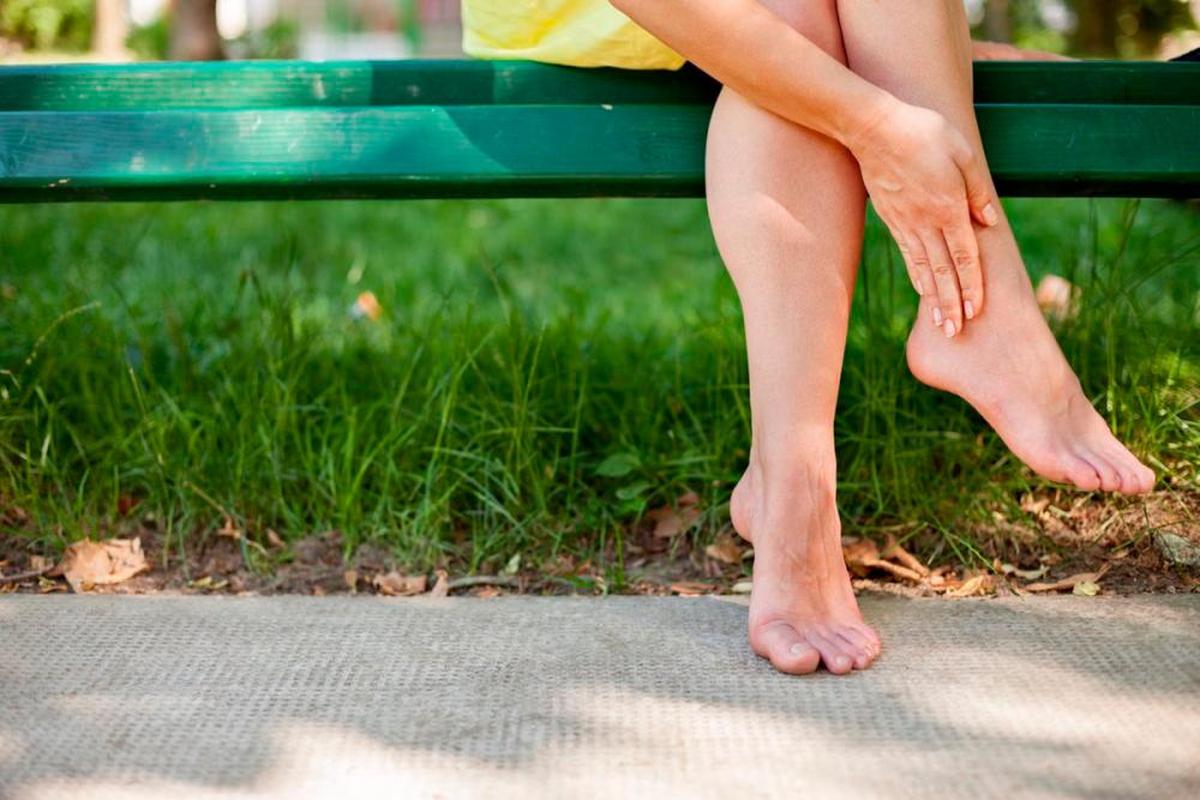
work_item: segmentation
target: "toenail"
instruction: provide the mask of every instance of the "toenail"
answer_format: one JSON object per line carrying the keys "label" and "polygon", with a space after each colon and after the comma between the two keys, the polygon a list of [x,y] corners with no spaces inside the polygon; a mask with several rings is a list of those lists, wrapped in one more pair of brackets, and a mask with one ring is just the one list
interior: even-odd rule
{"label": "toenail", "polygon": [[943,322],[943,315],[940,309],[935,306],[933,310],[933,317],[935,325],[942,326]]}
{"label": "toenail", "polygon": [[953,320],[947,319],[943,326],[943,330],[947,338],[951,338],[955,335],[956,331],[955,325]]}
{"label": "toenail", "polygon": [[808,645],[801,643],[795,643],[790,649],[790,653],[797,656],[806,655],[811,649]]}

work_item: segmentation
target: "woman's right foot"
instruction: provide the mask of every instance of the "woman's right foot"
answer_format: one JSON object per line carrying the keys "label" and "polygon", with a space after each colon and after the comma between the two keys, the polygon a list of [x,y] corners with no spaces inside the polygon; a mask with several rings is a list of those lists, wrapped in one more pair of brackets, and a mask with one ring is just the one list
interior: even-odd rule
{"label": "woman's right foot", "polygon": [[[1131,495],[1151,490],[1155,477],[1111,432],[1107,424],[1088,401],[1040,311],[1014,245],[993,241],[985,253],[1006,253],[1022,274],[997,272],[988,285],[987,309],[968,323],[957,337],[947,339],[931,321],[933,301],[923,298],[907,347],[909,368],[920,381],[962,397],[984,417],[1019,458],[1041,476],[1088,490],[1119,491]],[[993,271],[1013,264],[991,266],[984,260],[985,280],[993,275]],[[981,237],[999,235],[988,230]]]}

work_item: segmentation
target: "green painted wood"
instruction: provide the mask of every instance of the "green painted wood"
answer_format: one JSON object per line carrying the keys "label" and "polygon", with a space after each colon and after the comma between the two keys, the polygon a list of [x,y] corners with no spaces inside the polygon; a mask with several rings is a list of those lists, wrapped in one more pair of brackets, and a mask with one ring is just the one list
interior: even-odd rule
{"label": "green painted wood", "polygon": [[[85,111],[280,108],[307,106],[472,105],[499,104],[710,104],[718,86],[694,67],[675,72],[567,68],[526,62],[489,61],[295,62],[294,61],[0,67],[0,110]],[[1056,63],[1016,62],[986,62],[975,65],[976,103],[1007,103],[1171,104],[1200,105],[1200,63],[1098,62]]]}
{"label": "green painted wood", "polygon": [[[387,198],[523,196],[552,197],[603,195],[694,196],[703,191],[703,146],[709,108],[699,105],[469,105],[128,112],[0,112],[0,202],[97,199]],[[1021,195],[1195,196],[1200,193],[1199,106],[990,105],[978,109],[991,167],[1003,192]]]}

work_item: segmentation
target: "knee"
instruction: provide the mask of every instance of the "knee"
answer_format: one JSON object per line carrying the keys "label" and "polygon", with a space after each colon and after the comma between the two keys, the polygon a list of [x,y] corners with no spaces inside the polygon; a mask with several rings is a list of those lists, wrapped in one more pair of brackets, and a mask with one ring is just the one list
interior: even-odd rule
{"label": "knee", "polygon": [[841,54],[842,47],[836,0],[758,0],[761,4],[770,10],[792,27],[832,55],[843,60]]}

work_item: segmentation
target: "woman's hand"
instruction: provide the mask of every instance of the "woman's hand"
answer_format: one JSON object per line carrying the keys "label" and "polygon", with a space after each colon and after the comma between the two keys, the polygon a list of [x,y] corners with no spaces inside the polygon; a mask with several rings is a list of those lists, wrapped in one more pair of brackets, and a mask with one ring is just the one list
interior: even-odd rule
{"label": "woman's hand", "polygon": [[962,330],[964,319],[969,320],[983,310],[984,286],[973,219],[986,227],[999,222],[997,203],[985,168],[964,137],[936,112],[889,98],[881,112],[846,144],[859,162],[863,179],[876,210],[898,244],[915,289],[920,295],[934,294],[933,321],[949,338]]}

